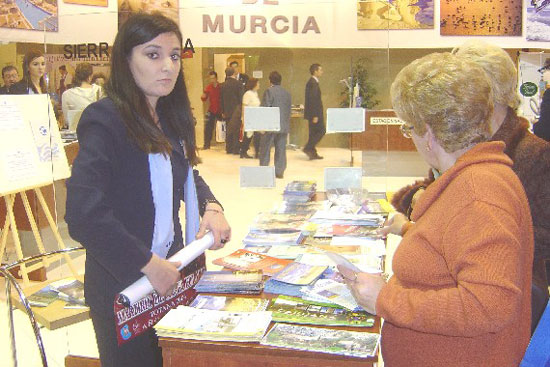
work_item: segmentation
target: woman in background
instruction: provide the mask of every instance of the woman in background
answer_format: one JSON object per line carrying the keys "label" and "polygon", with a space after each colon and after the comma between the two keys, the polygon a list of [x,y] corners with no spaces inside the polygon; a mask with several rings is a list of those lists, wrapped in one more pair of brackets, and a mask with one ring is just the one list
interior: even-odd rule
{"label": "woman in background", "polygon": [[44,55],[40,51],[32,50],[25,54],[23,61],[23,76],[21,80],[10,88],[10,94],[40,94],[48,92],[44,76],[45,74],[46,67]]}
{"label": "woman in background", "polygon": [[74,87],[65,91],[62,96],[62,108],[65,121],[70,130],[75,130],[81,113],[87,106],[103,97],[103,90],[100,86],[91,83],[93,68],[89,63],[79,63],[75,69],[75,75],[73,79]]}
{"label": "woman in background", "polygon": [[[118,347],[113,308],[115,295],[145,274],[159,295],[166,295],[175,287],[180,277],[178,265],[165,260],[182,248],[184,241],[179,216],[181,200],[186,200],[186,243],[211,231],[214,237],[213,249],[221,248],[231,237],[231,230],[224,216],[223,209],[197,171],[191,168],[198,163],[194,126],[181,63],[182,36],[177,23],[158,13],[133,15],[120,29],[113,45],[111,59],[111,74],[106,88],[107,97],[88,106],[83,113],[77,129],[80,149],[73,165],[71,178],[67,181],[67,207],[66,218],[71,236],[86,248],[85,296],[94,326],[102,367],[140,366],[153,367],[162,365],[161,352],[153,329],[148,330]],[[190,224],[199,221],[202,216],[200,227],[193,228]],[[193,206],[195,191],[198,205]]]}
{"label": "woman in background", "polygon": [[441,175],[426,188],[416,203],[411,217],[412,221],[393,257],[392,266],[394,274],[386,285],[381,276],[340,269],[359,304],[367,310],[385,319],[382,331],[382,352],[386,366],[429,367],[479,366],[490,367],[519,366],[530,338],[530,310],[533,251],[533,232],[529,205],[522,184],[511,168],[513,163],[504,152],[505,144],[501,141],[489,142],[493,97],[490,81],[480,67],[472,61],[446,53],[434,53],[413,62],[400,71],[391,87],[392,104],[397,114],[405,123],[403,130],[413,141],[421,157]]}
{"label": "woman in background", "polygon": [[[245,92],[242,99],[242,110],[241,133],[240,158],[252,158],[248,153],[248,149],[249,149],[253,134],[250,132],[244,132],[244,121],[245,107],[259,107],[261,104],[258,93],[260,87],[260,83],[258,79],[254,78],[250,78],[245,85]],[[258,157],[258,148],[255,143],[255,156]]]}

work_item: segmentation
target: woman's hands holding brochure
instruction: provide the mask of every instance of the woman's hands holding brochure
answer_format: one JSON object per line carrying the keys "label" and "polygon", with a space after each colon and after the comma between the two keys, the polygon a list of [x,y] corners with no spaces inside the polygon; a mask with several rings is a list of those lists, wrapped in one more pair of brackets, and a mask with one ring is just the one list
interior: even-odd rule
{"label": "woman's hands holding brochure", "polygon": [[376,315],[376,302],[379,294],[382,288],[386,283],[382,275],[383,274],[371,274],[363,272],[355,272],[349,268],[338,264],[338,269],[344,278],[347,285],[358,304],[371,314]]}

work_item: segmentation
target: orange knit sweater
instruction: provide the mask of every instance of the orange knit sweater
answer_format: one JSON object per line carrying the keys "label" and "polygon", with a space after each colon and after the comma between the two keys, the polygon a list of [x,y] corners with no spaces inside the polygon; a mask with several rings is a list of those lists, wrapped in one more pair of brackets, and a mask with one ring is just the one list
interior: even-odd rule
{"label": "orange knit sweater", "polygon": [[476,145],[457,160],[455,164],[425,190],[411,215],[415,224],[406,233],[394,256],[392,267],[395,274],[381,290],[376,305],[377,314],[386,319],[382,331],[382,353],[386,367],[451,367],[455,366],[482,367],[499,367],[518,366],[528,344],[530,336],[531,271],[533,252],[533,233],[529,206],[521,183],[511,169],[512,161],[503,153],[504,142],[488,142]]}

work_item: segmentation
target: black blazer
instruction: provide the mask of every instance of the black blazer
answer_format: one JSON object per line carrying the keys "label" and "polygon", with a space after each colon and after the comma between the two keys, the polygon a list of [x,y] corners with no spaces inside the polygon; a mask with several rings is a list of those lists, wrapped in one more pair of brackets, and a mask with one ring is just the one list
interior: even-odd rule
{"label": "black blazer", "polygon": [[11,86],[8,92],[8,94],[16,95],[20,95],[29,94],[29,87],[26,81],[24,80],[20,80],[20,81]]}
{"label": "black blazer", "polygon": [[[151,188],[148,154],[140,150],[128,135],[119,112],[110,98],[105,98],[90,105],[84,110],[77,129],[80,150],[73,164],[72,175],[67,181],[66,219],[71,237],[82,244],[87,250],[85,269],[85,292],[86,302],[96,312],[113,312],[114,295],[144,275],[139,271],[150,259],[154,225],[154,207]],[[162,127],[173,147],[171,160],[174,180],[173,211],[175,239],[168,256],[182,248],[183,239],[178,214],[183,194],[184,183],[188,172],[188,162],[174,132],[162,123],[163,119],[160,115]],[[215,197],[199,175],[194,170],[199,204]]]}
{"label": "black blazer", "polygon": [[244,89],[242,84],[237,80],[229,76],[221,86],[220,97],[221,110],[227,120],[231,119],[236,107],[242,105],[242,97],[244,93]]}
{"label": "black blazer", "polygon": [[249,78],[250,77],[246,74],[240,73],[239,72],[238,79],[245,88],[247,81],[248,83]]}
{"label": "black blazer", "polygon": [[318,117],[321,120],[323,120],[323,113],[324,113],[322,100],[320,87],[318,82],[311,76],[306,85],[305,92],[304,114],[304,118],[311,121],[314,117]]}

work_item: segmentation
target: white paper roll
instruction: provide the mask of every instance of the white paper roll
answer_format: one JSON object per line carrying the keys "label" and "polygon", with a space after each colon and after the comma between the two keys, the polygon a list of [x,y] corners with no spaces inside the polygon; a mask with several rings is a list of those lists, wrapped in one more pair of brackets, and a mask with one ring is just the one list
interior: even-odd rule
{"label": "white paper roll", "polygon": [[[208,232],[203,238],[193,241],[181,250],[168,259],[168,261],[175,262],[180,262],[181,264],[178,268],[179,271],[189,264],[214,244],[214,238],[212,233]],[[138,280],[121,292],[119,296],[119,301],[126,306],[130,306],[132,305],[154,291],[154,288],[146,276],[143,276]]]}

